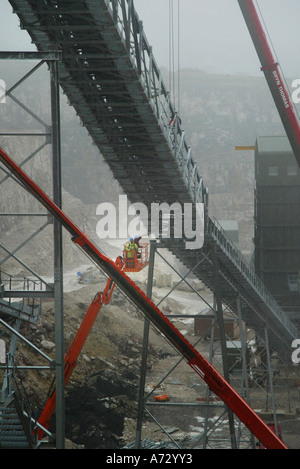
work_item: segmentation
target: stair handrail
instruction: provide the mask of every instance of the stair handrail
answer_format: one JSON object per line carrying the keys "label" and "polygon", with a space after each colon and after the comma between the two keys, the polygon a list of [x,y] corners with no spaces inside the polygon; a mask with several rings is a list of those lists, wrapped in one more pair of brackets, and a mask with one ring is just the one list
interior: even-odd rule
{"label": "stair handrail", "polygon": [[237,267],[239,271],[264,302],[267,307],[271,310],[285,327],[293,333],[296,338],[297,335],[297,331],[292,323],[263,283],[256,273],[252,265],[247,261],[233,241],[229,237],[224,229],[219,222],[219,221],[214,218],[213,220],[208,217],[207,231],[216,242],[219,247],[223,250],[230,261]]}
{"label": "stair handrail", "polygon": [[28,441],[31,446],[35,446],[37,443],[37,418],[33,415],[37,412],[33,412],[32,405],[30,400],[25,389],[22,378],[20,374],[17,366],[13,357],[10,357],[11,368],[11,372],[10,376],[11,380],[11,389],[14,396],[14,401],[16,405],[16,409],[27,437]]}

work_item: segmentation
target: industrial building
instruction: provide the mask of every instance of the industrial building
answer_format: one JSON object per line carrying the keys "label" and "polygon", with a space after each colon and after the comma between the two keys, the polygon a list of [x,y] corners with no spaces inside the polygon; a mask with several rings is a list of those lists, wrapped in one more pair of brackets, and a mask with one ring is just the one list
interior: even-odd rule
{"label": "industrial building", "polygon": [[256,182],[255,195],[255,234],[254,238],[255,250],[255,271],[284,310],[291,313],[300,306],[299,281],[300,251],[300,171],[288,140],[286,136],[262,136],[257,139],[255,154],[255,178]]}

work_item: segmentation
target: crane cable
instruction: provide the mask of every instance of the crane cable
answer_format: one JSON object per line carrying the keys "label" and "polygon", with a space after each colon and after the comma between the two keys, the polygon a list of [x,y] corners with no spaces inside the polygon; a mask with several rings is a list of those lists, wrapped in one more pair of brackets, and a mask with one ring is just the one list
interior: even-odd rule
{"label": "crane cable", "polygon": [[[172,95],[172,99],[174,103],[176,110],[179,111],[180,103],[180,0],[177,0],[177,97],[176,96],[175,66],[175,29],[174,22],[175,24],[174,15],[174,0],[169,0],[169,84]],[[176,104],[176,97],[178,102]]]}

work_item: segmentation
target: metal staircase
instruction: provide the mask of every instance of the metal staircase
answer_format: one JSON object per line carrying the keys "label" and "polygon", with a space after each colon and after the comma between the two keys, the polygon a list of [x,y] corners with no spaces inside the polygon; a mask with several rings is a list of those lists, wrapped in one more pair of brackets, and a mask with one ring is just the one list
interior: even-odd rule
{"label": "metal staircase", "polygon": [[25,305],[23,301],[10,302],[2,299],[0,299],[0,315],[4,317],[4,316],[8,316],[31,322],[36,322],[40,314],[41,309],[39,305]]}
{"label": "metal staircase", "polygon": [[0,404],[0,449],[32,449],[32,443],[31,439],[28,439],[28,434],[27,427],[24,428],[23,424],[20,418],[15,404],[15,400],[13,394],[8,400]]}
{"label": "metal staircase", "polygon": [[[0,389],[0,449],[29,449],[34,447],[34,438],[32,432],[31,407],[20,378],[17,374],[17,370],[14,364],[13,358],[8,352],[6,365],[2,367],[3,373],[3,378],[2,389]],[[23,277],[19,277],[0,272],[0,319],[3,324],[10,323],[20,324],[23,321],[34,323],[38,320],[41,312],[41,299],[36,294],[41,286],[39,282]],[[15,339],[13,336],[10,342],[15,344]],[[11,345],[11,351],[15,345]]]}
{"label": "metal staircase", "polygon": [[0,449],[31,449],[36,447],[37,442],[35,420],[32,416],[33,415],[32,406],[23,386],[22,381],[18,373],[17,368],[13,363],[13,359],[8,359],[8,364],[4,380],[5,384],[4,388],[0,394]]}

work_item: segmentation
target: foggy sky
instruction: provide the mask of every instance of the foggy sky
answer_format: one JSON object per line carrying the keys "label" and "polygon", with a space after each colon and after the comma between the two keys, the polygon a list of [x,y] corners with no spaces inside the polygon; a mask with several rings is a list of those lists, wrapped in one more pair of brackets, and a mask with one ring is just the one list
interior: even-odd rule
{"label": "foggy sky", "polygon": [[[238,73],[252,75],[260,75],[260,65],[240,9],[237,0],[172,0],[174,12],[174,48],[175,68],[195,68],[208,72],[231,74]],[[300,78],[300,56],[299,52],[300,38],[300,0],[257,0],[263,16],[280,64],[286,77],[293,78]],[[135,7],[140,18],[143,22],[145,32],[149,42],[153,47],[154,56],[159,66],[169,68],[170,63],[169,18],[169,8],[170,0],[134,0]],[[8,0],[0,0],[1,9],[0,14],[0,33],[1,43],[0,50],[35,50],[27,33],[20,30],[17,15],[13,14]],[[177,48],[178,36],[178,19],[177,15],[178,7],[180,11],[179,32],[179,52]]]}
{"label": "foggy sky", "polygon": [[[174,30],[177,29],[177,21],[178,1],[180,14],[179,30],[180,50],[176,52],[181,68],[195,68],[209,72],[230,74],[239,73],[254,75],[260,75],[260,64],[237,0],[172,0],[174,13]],[[300,56],[299,52],[300,40],[300,0],[258,0],[258,4],[261,11],[276,52],[277,57],[285,75],[295,78],[300,78]],[[170,0],[135,0],[135,7],[140,18],[143,22],[146,35],[153,48],[154,55],[159,65],[169,67],[169,6]]]}

